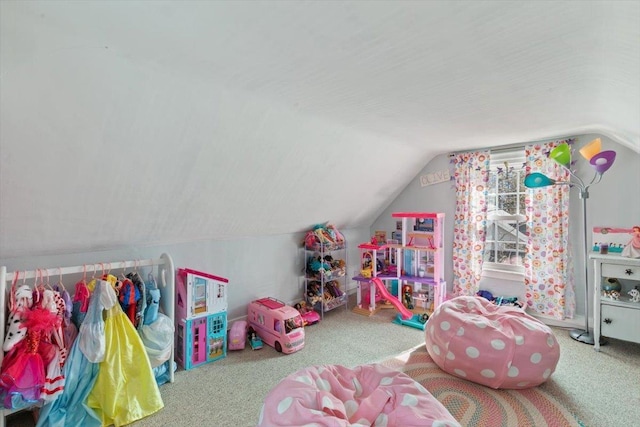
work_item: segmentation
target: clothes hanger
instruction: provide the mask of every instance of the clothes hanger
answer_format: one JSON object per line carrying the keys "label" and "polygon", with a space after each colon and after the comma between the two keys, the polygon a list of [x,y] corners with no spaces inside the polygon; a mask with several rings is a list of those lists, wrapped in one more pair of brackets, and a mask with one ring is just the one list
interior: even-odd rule
{"label": "clothes hanger", "polygon": [[[16,285],[19,279],[20,271],[17,270],[14,274],[14,278],[12,282],[10,295],[9,304],[9,311],[12,312],[16,309],[16,292],[17,288]],[[25,278],[26,276],[26,271],[25,273]]]}
{"label": "clothes hanger", "polygon": [[50,276],[48,270],[49,269],[43,269],[46,274],[46,279],[45,288],[49,290],[53,291],[53,289],[50,283]]}
{"label": "clothes hanger", "polygon": [[[48,269],[42,269],[42,276],[41,295],[42,299],[41,303],[42,307],[48,310],[53,313],[58,313],[57,305],[55,301],[55,295],[58,294],[52,287],[50,283],[50,277]],[[46,273],[46,281],[44,277]]]}
{"label": "clothes hanger", "polygon": [[35,299],[33,302],[35,304],[39,302],[40,300],[41,293],[42,289],[42,282],[38,283],[38,279],[42,280],[42,273],[40,268],[37,268],[35,273],[33,289],[34,289]]}
{"label": "clothes hanger", "polygon": [[63,282],[62,277],[62,268],[60,267],[58,267],[59,273],[59,278],[58,282],[56,286],[58,287],[58,291],[60,291],[60,289],[65,292],[66,292],[66,288]]}
{"label": "clothes hanger", "polygon": [[149,273],[148,274],[148,279],[153,288],[158,288],[156,280],[152,272],[151,272]]}
{"label": "clothes hanger", "polygon": [[126,262],[127,261],[123,261],[123,266],[121,274],[121,277],[123,280],[127,278],[126,271],[127,273]]}
{"label": "clothes hanger", "polygon": [[83,286],[87,287],[86,286],[86,280],[87,268],[86,264],[83,264],[83,274],[80,280],[76,283],[75,288],[75,292],[77,293],[79,288]]}
{"label": "clothes hanger", "polygon": [[93,269],[92,276],[91,280],[86,285],[88,290],[92,293],[95,287],[97,279],[96,277],[97,269],[97,264],[92,264]]}

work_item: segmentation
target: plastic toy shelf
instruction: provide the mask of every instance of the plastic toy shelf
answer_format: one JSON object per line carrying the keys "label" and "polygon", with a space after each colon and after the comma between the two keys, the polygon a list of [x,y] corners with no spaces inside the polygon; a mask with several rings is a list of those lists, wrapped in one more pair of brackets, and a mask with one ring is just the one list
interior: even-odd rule
{"label": "plastic toy shelf", "polygon": [[342,295],[342,296],[334,298],[323,303],[323,311],[329,311],[341,306],[345,305],[347,301],[347,296],[346,294]]}
{"label": "plastic toy shelf", "polygon": [[338,244],[305,246],[303,251],[305,270],[304,280],[305,302],[323,317],[324,313],[342,306],[347,306],[348,297],[345,291],[346,287],[346,243]]}

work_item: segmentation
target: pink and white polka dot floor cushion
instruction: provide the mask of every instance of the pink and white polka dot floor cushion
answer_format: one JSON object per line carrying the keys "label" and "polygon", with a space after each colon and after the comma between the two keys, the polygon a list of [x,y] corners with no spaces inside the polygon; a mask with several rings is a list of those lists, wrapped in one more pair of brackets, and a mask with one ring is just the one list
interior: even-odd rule
{"label": "pink and white polka dot floor cushion", "polygon": [[278,383],[266,396],[257,427],[277,426],[314,427],[370,426],[383,427],[401,426],[406,427],[459,427],[460,425],[442,404],[438,401],[421,385],[405,374],[377,364],[358,366],[352,369],[337,365],[325,365],[306,368],[290,375]]}
{"label": "pink and white polka dot floor cushion", "polygon": [[495,389],[522,389],[536,386],[546,381],[555,370],[560,354],[559,345],[551,329],[519,308],[511,306],[498,306],[483,298],[472,296],[461,296],[445,302],[438,307],[426,324],[425,333],[426,348],[435,363],[445,372]]}

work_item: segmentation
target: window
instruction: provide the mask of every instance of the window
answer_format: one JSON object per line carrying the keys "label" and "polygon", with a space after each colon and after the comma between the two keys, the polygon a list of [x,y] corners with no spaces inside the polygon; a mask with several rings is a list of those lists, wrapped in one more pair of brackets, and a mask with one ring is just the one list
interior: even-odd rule
{"label": "window", "polygon": [[[548,153],[564,140],[538,144],[528,144],[520,149],[483,151],[460,153],[451,156],[455,169],[456,197],[456,213],[454,217],[453,260],[453,295],[474,295],[480,290],[488,290],[494,295],[518,294],[533,313],[560,319],[572,318],[574,314],[575,300],[569,243],[569,187],[560,185],[534,191],[524,188],[524,176],[531,167],[562,180],[569,174],[548,158]],[[498,287],[497,279],[501,279]],[[550,197],[553,203],[548,203]]]}
{"label": "window", "polygon": [[491,268],[496,269],[512,270],[512,266],[522,266],[528,237],[526,229],[525,216],[525,198],[527,189],[524,185],[525,167],[525,157],[523,148],[517,149],[492,151],[490,157],[490,167],[487,198],[487,224],[485,246],[483,256],[484,263],[491,263]]}

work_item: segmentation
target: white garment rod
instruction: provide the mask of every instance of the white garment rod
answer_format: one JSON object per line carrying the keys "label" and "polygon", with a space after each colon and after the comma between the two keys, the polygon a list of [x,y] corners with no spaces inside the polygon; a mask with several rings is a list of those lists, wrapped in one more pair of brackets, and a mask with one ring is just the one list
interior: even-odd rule
{"label": "white garment rod", "polygon": [[79,266],[63,267],[47,268],[24,271],[20,270],[5,273],[6,278],[4,280],[7,282],[12,282],[17,272],[19,275],[19,279],[31,279],[43,276],[52,279],[62,275],[77,274],[86,274],[92,276],[109,272],[111,270],[131,269],[160,265],[165,265],[165,259],[161,258],[157,259],[151,259],[101,263],[86,264]]}

